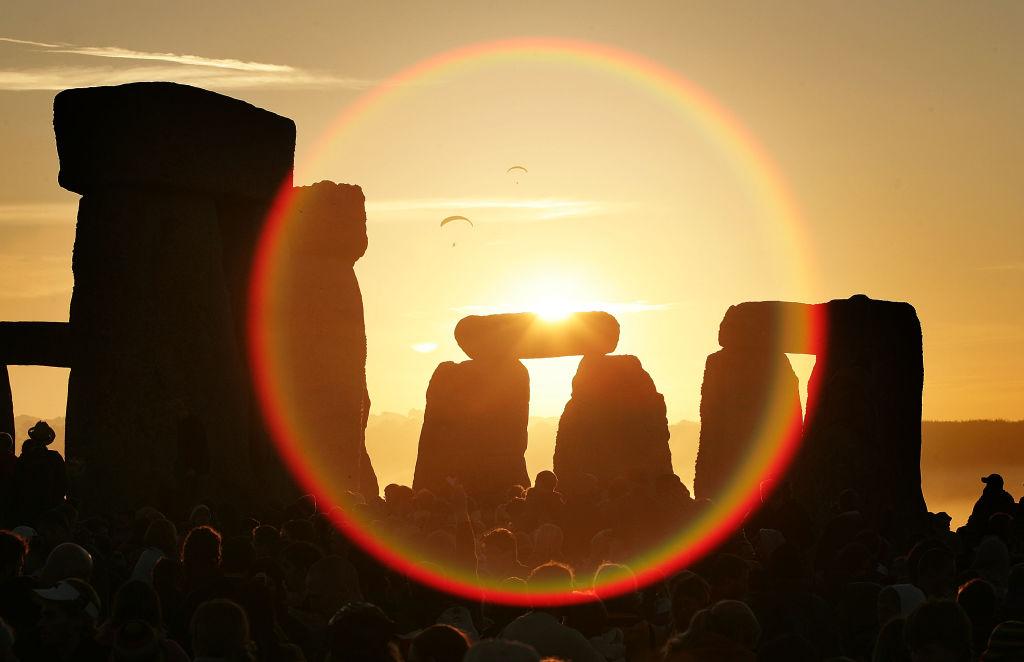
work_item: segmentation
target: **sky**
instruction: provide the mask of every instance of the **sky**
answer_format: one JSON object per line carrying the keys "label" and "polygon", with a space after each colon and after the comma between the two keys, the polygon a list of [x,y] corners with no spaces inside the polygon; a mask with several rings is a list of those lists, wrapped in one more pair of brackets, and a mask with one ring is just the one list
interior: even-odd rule
{"label": "sky", "polygon": [[[820,301],[858,294],[913,303],[923,323],[925,357],[925,419],[1024,418],[1024,188],[1021,184],[1024,104],[1024,6],[1019,3],[691,3],[531,2],[511,3],[246,3],[243,9],[223,3],[8,3],[0,27],[0,317],[4,320],[66,320],[72,284],[70,266],[77,196],[59,188],[51,121],[53,95],[62,88],[145,80],[173,80],[207,87],[289,117],[297,123],[296,184],[326,179],[362,185],[367,198],[369,249],[356,266],[366,308],[369,388],[375,412],[422,409],[427,381],[439,361],[464,359],[451,332],[465,314],[562,305],[610,310],[623,327],[618,352],[637,354],[667,400],[669,420],[697,419],[704,359],[717,349],[717,327],[728,305],[748,300]],[[642,75],[560,57],[477,58],[435,76],[392,83],[395,74],[447,51],[499,40],[534,37],[592,42],[638,55],[701,90],[751,135],[784,185],[779,186],[719,129],[723,116],[699,112],[691,95],[678,102],[647,85]],[[64,413],[66,371],[15,367],[12,374],[16,413],[50,417]],[[567,399],[577,358],[530,362],[533,415],[557,417]],[[356,123],[338,119],[382,84],[390,86]],[[792,356],[797,373],[805,378],[814,359]],[[452,214],[466,215],[475,225],[438,223]],[[784,192],[792,202],[791,214],[773,203]]]}

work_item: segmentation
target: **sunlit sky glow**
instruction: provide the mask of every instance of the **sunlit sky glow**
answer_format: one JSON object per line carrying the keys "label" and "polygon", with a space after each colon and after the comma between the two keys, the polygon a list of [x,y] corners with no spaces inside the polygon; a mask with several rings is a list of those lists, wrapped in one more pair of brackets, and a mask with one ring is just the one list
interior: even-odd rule
{"label": "sunlit sky glow", "polygon": [[[442,14],[429,7],[327,6],[255,2],[243,13],[225,5],[193,8],[123,6],[113,13],[95,4],[38,2],[6,7],[0,48],[0,164],[0,319],[67,320],[75,196],[59,189],[50,117],[53,93],[63,87],[167,78],[212,88],[293,118],[299,127],[297,183],[329,179],[361,184],[366,192],[370,248],[357,267],[365,302],[369,345],[368,375],[375,411],[421,409],[428,378],[438,361],[463,359],[451,332],[464,314],[521,310],[600,309],[615,313],[622,326],[620,351],[638,354],[667,398],[670,420],[696,419],[704,357],[717,348],[717,325],[729,303],[757,299],[821,300],[858,293],[913,302],[924,325],[926,370],[924,416],[932,419],[1021,418],[1024,399],[1024,242],[1020,221],[1024,198],[1017,176],[1024,147],[1019,72],[1024,7],[1013,3],[989,4],[984,11],[951,1],[914,5],[774,3],[770,13],[744,7],[650,4],[637,22],[634,7],[570,2],[546,8],[449,3]],[[583,39],[637,52],[703,87],[747,127],[778,166],[804,219],[802,237],[814,279],[793,279],[793,257],[780,252],[761,203],[721,146],[663,99],[619,76],[558,61],[503,62],[407,87],[398,101],[366,115],[355,130],[325,144],[322,137],[348,107],[394,73],[446,50],[495,39],[538,34]],[[12,369],[18,412],[50,417],[63,412],[65,372],[46,369]],[[532,412],[556,416],[567,396],[575,361],[528,362],[535,384]],[[437,225],[452,213],[470,217],[475,228]],[[521,163],[529,173],[506,171]]]}

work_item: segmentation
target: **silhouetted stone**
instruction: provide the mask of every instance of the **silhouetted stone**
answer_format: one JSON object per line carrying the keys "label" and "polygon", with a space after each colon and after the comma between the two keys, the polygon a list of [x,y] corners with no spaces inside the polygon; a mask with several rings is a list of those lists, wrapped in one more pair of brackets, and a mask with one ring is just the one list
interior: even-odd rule
{"label": "silhouetted stone", "polygon": [[735,348],[758,349],[780,353],[815,353],[814,339],[810,331],[815,328],[815,323],[824,312],[819,305],[773,301],[763,302],[745,302],[729,307],[720,325],[719,342],[723,348]]}
{"label": "silhouetted stone", "polygon": [[635,356],[627,355],[587,356],[582,359],[573,381],[572,395],[560,418],[553,461],[555,472],[561,480],[572,481],[583,473],[592,474],[602,481],[609,481],[619,476],[633,477],[646,476],[651,478],[672,473],[671,456],[668,443],[669,435],[664,397],[657,391],[652,379]]}
{"label": "silhouetted stone", "polygon": [[6,364],[0,363],[0,432],[7,432],[14,440],[15,436],[15,428],[12,393],[9,378],[8,370]]}
{"label": "silhouetted stone", "polygon": [[619,337],[619,324],[613,316],[604,312],[584,312],[572,314],[561,320],[546,320],[534,313],[515,313],[465,317],[456,325],[455,336],[460,347],[471,358],[504,358],[523,359],[581,355],[604,355],[615,350]]}
{"label": "silhouetted stone", "polygon": [[[73,261],[75,283],[70,312],[72,347],[68,400],[66,450],[68,459],[79,464],[81,476],[76,492],[88,508],[109,508],[127,503],[158,503],[161,493],[188,488],[192,497],[232,498],[249,492],[254,483],[251,447],[257,420],[244,356],[246,288],[253,247],[272,199],[290,181],[295,129],[290,120],[208,91],[166,82],[62,91],[54,101],[54,121],[62,187],[81,193]],[[201,451],[180,444],[181,421],[194,420],[207,447]],[[209,474],[174,475],[174,468],[201,466],[177,456],[184,451],[207,455]],[[260,496],[274,496],[271,486],[260,484]]]}
{"label": "silhouetted stone", "polygon": [[824,305],[827,315],[826,354],[818,357],[809,381],[808,413],[801,450],[792,471],[795,492],[822,516],[845,489],[854,488],[861,496],[870,517],[884,519],[889,511],[898,523],[913,523],[926,512],[920,476],[922,392],[924,375],[921,326],[914,307],[907,303],[872,300],[859,294],[846,300],[833,300]]}
{"label": "silhouetted stone", "polygon": [[[782,429],[762,422],[764,413],[793,411],[796,388],[783,353],[819,352],[808,387],[807,413],[800,447],[787,475],[797,495],[820,520],[828,516],[843,490],[855,489],[865,503],[865,515],[878,525],[886,521],[913,524],[926,512],[920,482],[921,418],[923,367],[921,325],[911,304],[872,300],[861,294],[847,299],[812,305],[781,302],[750,302],[731,307],[722,322],[719,338],[725,349],[709,357],[702,394],[702,426],[695,487],[697,497],[714,497],[731,462],[743,459],[747,445],[758,440],[750,431]],[[761,394],[759,384],[778,392]],[[824,335],[816,340],[811,329]]]}
{"label": "silhouetted stone", "polygon": [[60,322],[0,322],[0,364],[13,365],[33,365],[66,368],[70,367],[71,342],[70,327],[68,323]]}
{"label": "silhouetted stone", "polygon": [[695,466],[694,494],[697,499],[717,499],[741,472],[748,461],[757,462],[755,451],[774,446],[801,433],[801,408],[797,378],[785,354],[764,351],[758,348],[731,347],[712,354],[707,358],[701,391],[700,414],[701,419],[699,448]]}
{"label": "silhouetted stone", "polygon": [[416,463],[413,487],[445,494],[448,476],[460,481],[471,496],[492,503],[504,496],[508,488],[516,484],[526,486],[530,484],[524,457],[527,446],[527,429],[529,414],[529,373],[518,360],[483,360],[444,362],[438,365],[429,383]]}
{"label": "silhouetted stone", "polygon": [[310,435],[302,447],[308,461],[350,490],[364,490],[367,495],[376,495],[379,489],[365,449],[365,424],[369,406],[365,376],[366,344],[362,299],[353,266],[366,250],[367,241],[363,191],[357,186],[323,181],[311,186],[296,187],[281,251],[281,295],[270,299],[268,342],[288,358],[278,366],[279,387],[293,405],[289,413],[295,420],[294,426]]}
{"label": "silhouetted stone", "polygon": [[54,100],[54,128],[60,162],[59,184],[64,188],[84,195],[98,190],[124,186],[171,189],[220,198],[230,196],[263,200],[290,181],[296,131],[293,121],[233,98],[194,87],[166,82],[144,82],[116,86],[69,89],[58,93]]}

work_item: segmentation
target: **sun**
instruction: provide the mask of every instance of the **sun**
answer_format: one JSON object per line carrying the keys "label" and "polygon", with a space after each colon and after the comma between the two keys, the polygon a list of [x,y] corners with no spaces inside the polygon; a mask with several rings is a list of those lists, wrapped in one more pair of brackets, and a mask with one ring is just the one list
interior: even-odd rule
{"label": "sun", "polygon": [[564,320],[571,314],[580,310],[580,306],[567,299],[556,297],[545,297],[530,305],[531,311],[535,313],[543,320],[551,322]]}
{"label": "sun", "polygon": [[562,321],[575,312],[581,312],[594,309],[594,300],[587,286],[587,281],[574,274],[570,275],[553,270],[533,277],[525,279],[517,279],[517,285],[509,303],[509,312],[533,312],[541,319],[548,322]]}

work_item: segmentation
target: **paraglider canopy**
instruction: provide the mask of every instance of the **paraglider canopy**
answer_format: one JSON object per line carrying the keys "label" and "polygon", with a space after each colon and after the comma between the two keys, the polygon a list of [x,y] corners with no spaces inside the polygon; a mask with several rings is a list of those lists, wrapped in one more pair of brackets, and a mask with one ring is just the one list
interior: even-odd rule
{"label": "paraglider canopy", "polygon": [[513,166],[508,168],[506,172],[509,173],[515,170],[518,170],[523,172],[524,173],[528,173],[528,170],[523,166],[519,165],[515,165]]}
{"label": "paraglider canopy", "polygon": [[444,218],[440,223],[440,227],[444,227],[448,223],[459,220],[464,221],[474,228],[472,221],[464,216],[458,215],[454,215]]}

